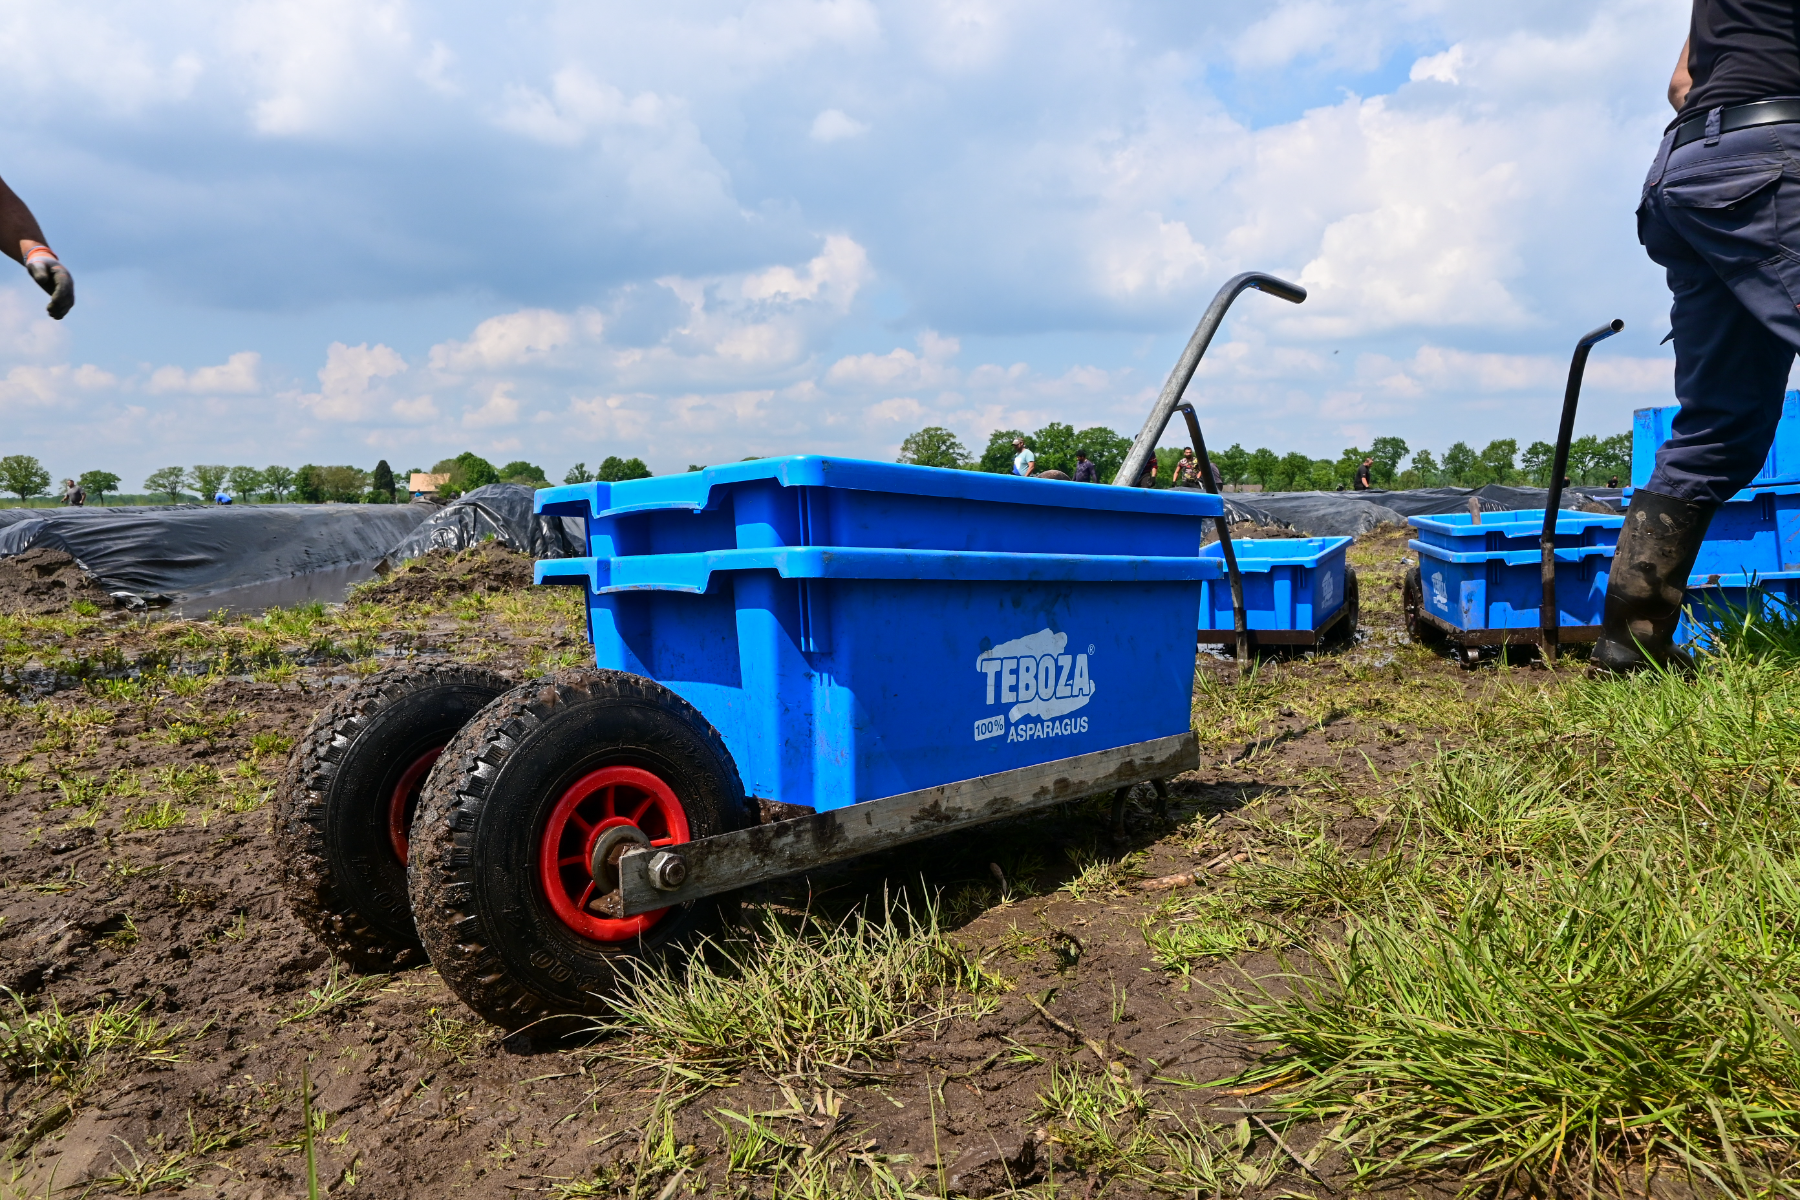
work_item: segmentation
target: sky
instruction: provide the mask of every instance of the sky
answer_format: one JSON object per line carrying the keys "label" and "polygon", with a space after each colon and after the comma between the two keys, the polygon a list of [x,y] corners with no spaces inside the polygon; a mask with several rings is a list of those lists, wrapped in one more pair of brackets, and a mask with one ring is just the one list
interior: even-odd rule
{"label": "sky", "polygon": [[77,307],[58,324],[23,271],[0,261],[0,454],[33,453],[59,478],[104,468],[135,489],[157,467],[203,463],[423,467],[462,451],[542,466],[554,482],[574,463],[638,455],[658,474],[750,456],[808,452],[892,459],[908,432],[942,424],[978,454],[990,431],[1063,421],[1135,434],[1209,299],[1237,271],[1266,270],[1309,289],[1301,306],[1250,291],[1233,308],[1190,388],[1210,442],[1329,457],[1387,434],[1438,454],[1453,441],[1553,440],[1569,355],[1579,335],[1617,316],[1626,330],[1593,353],[1577,433],[1624,432],[1635,408],[1672,403],[1666,287],[1636,241],[1633,209],[1668,110],[1663,91],[1688,23],[1684,0],[1240,0],[1236,3],[966,0],[767,0],[758,3],[331,0],[4,1],[0,3],[0,173],[32,207],[77,282]]}

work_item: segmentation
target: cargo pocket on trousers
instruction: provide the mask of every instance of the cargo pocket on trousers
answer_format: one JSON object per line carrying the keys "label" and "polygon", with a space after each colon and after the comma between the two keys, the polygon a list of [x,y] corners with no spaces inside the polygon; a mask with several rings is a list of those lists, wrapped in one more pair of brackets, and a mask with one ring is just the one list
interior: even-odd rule
{"label": "cargo pocket on trousers", "polygon": [[1778,253],[1782,240],[1776,194],[1784,173],[1781,165],[1764,161],[1732,171],[1711,171],[1688,178],[1666,179],[1658,191],[1670,226],[1726,281],[1767,262]]}

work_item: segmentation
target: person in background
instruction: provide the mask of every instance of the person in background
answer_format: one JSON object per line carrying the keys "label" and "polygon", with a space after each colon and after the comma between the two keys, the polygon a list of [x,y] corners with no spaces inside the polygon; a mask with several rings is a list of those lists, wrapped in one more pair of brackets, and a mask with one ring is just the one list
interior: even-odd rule
{"label": "person in background", "polygon": [[1355,477],[1354,488],[1359,491],[1372,490],[1372,468],[1374,464],[1372,457],[1365,457],[1357,470]]}
{"label": "person in background", "polygon": [[43,233],[31,211],[4,181],[0,179],[0,251],[23,265],[33,279],[50,297],[45,311],[54,319],[61,320],[72,307],[75,299],[72,276],[45,242]]}
{"label": "person in background", "polygon": [[1035,468],[1035,454],[1026,444],[1023,438],[1015,438],[1013,443],[1015,451],[1013,462],[1013,473],[1018,476],[1026,477],[1030,476]]}
{"label": "person in background", "polygon": [[1154,488],[1157,484],[1159,463],[1155,455],[1151,454],[1148,458],[1144,469],[1140,477],[1138,486],[1145,488]]}
{"label": "person in background", "polygon": [[1077,449],[1076,454],[1076,465],[1074,480],[1078,482],[1093,483],[1098,483],[1097,468],[1089,459],[1084,449]]}
{"label": "person in background", "polygon": [[1617,474],[1610,477],[1606,486],[1609,488],[1617,488],[1620,486]]}
{"label": "person in background", "polygon": [[63,483],[63,491],[59,501],[65,506],[85,506],[85,492],[75,480],[65,479]]}
{"label": "person in background", "polygon": [[1194,455],[1192,447],[1184,447],[1180,458],[1175,465],[1173,473],[1172,486],[1183,487],[1200,487],[1198,463]]}
{"label": "person in background", "polygon": [[215,505],[228,505],[232,504],[233,500],[232,496],[226,492],[222,490],[215,493]]}

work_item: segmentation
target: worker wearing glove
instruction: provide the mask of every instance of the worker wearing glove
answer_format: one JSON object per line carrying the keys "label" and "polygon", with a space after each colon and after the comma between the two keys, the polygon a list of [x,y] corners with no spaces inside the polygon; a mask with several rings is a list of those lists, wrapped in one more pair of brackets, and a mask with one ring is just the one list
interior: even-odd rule
{"label": "worker wearing glove", "polygon": [[53,319],[61,320],[74,305],[74,287],[71,275],[46,243],[42,231],[30,210],[4,182],[0,179],[0,250],[23,265],[34,280],[51,297],[45,309]]}
{"label": "worker wearing glove", "polygon": [[1591,659],[1598,668],[1619,672],[1687,663],[1672,643],[1689,575],[1715,510],[1759,473],[1775,436],[1790,368],[1800,344],[1800,132],[1800,8],[1792,0],[1694,0],[1689,31],[1667,94],[1677,113],[1661,142],[1637,207],[1638,238],[1668,276],[1675,361],[1674,388],[1680,407],[1648,483],[1634,492],[1611,567],[1600,639]]}

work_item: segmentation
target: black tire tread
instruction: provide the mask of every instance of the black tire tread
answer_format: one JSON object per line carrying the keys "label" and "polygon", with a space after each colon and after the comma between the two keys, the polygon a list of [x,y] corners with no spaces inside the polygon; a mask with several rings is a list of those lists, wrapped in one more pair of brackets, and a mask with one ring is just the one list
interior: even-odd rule
{"label": "black tire tread", "polygon": [[382,971],[419,962],[424,953],[417,939],[402,943],[379,931],[339,895],[335,887],[324,838],[325,796],[335,781],[338,764],[355,738],[367,729],[374,716],[410,693],[426,688],[474,683],[501,693],[513,685],[501,675],[484,668],[458,663],[429,663],[387,667],[321,709],[294,748],[274,801],[274,832],[281,861],[285,894],[295,915],[335,955],[361,970]]}
{"label": "black tire tread", "polygon": [[[481,938],[482,921],[472,900],[474,868],[470,865],[465,830],[472,830],[491,783],[518,745],[558,708],[601,695],[684,709],[721,764],[733,763],[724,741],[706,718],[679,696],[649,679],[622,671],[587,667],[559,671],[508,692],[462,730],[445,749],[420,798],[409,871],[415,923],[441,977],[478,1015],[511,1030],[569,1014],[568,1004],[533,991],[504,974]],[[605,1012],[605,1000],[597,995],[579,1016]],[[743,791],[733,767],[731,781],[739,798]]]}

